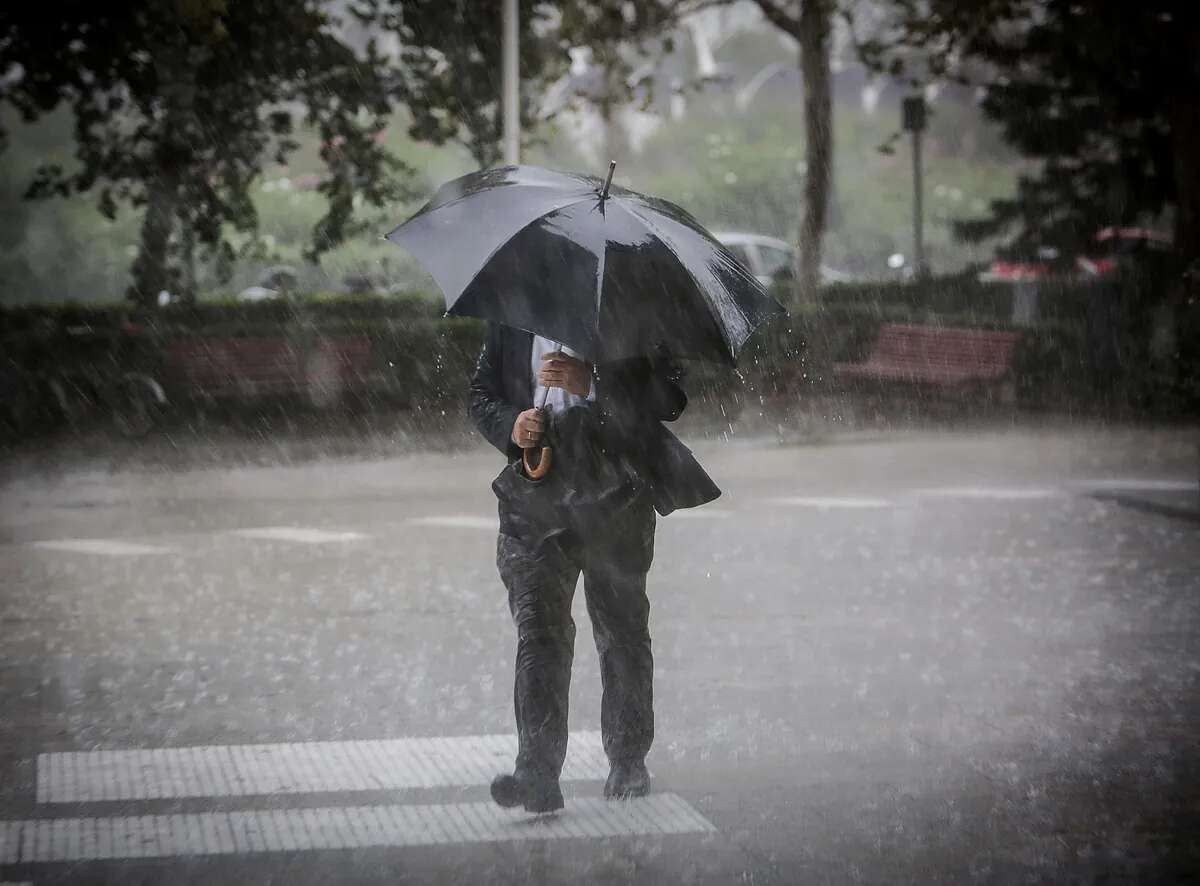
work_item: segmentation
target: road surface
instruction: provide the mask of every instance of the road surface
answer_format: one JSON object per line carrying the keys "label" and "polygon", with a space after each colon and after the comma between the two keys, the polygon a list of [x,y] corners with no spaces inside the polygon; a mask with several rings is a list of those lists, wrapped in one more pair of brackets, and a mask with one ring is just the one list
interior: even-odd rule
{"label": "road surface", "polygon": [[[537,818],[492,807],[485,784],[512,761],[511,671],[515,639],[494,565],[496,516],[488,484],[501,465],[491,450],[269,467],[107,471],[84,466],[53,474],[10,475],[0,493],[0,874],[5,883],[770,883],[1159,882],[1185,879],[1200,868],[1200,525],[1186,517],[1197,499],[1194,434],[1086,431],[919,435],[811,447],[752,441],[697,444],[697,453],[726,492],[715,504],[660,520],[651,586],[658,735],[649,760],[655,791],[646,801],[607,803],[600,798],[606,768],[598,747],[599,673],[580,592],[565,812]],[[1175,510],[1129,506],[1170,498]]]}

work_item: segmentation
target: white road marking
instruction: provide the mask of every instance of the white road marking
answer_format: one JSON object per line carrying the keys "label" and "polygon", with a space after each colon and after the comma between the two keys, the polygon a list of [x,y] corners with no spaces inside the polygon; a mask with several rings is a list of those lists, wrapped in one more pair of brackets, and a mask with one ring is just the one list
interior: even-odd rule
{"label": "white road marking", "polygon": [[128,556],[169,553],[172,549],[168,547],[142,544],[108,539],[60,539],[30,542],[30,546],[48,550],[64,551],[74,553],[97,554],[107,556]]}
{"label": "white road marking", "polygon": [[[399,789],[488,784],[497,773],[510,770],[517,750],[515,735],[496,735],[248,745],[220,745],[182,748],[48,753],[37,757],[37,803],[61,803],[199,797],[221,797]],[[561,777],[565,780],[603,780],[609,771],[599,732],[574,732],[569,736],[567,760]]]}
{"label": "white road marking", "polygon": [[703,507],[682,509],[672,512],[666,519],[696,519],[700,520],[707,519],[723,519],[732,516],[733,511]]}
{"label": "white road marking", "polygon": [[822,509],[844,508],[851,509],[879,509],[889,507],[891,503],[887,499],[864,497],[837,497],[802,496],[798,497],[784,497],[768,499],[773,504],[807,507]]}
{"label": "white road marking", "polygon": [[1200,479],[1190,480],[1176,480],[1121,478],[1086,480],[1071,484],[1073,488],[1089,491],[1131,491],[1196,492],[1200,491]]}
{"label": "white road marking", "polygon": [[415,525],[482,530],[493,532],[499,532],[499,522],[497,518],[468,515],[445,515],[414,518],[406,522]]}
{"label": "white road marking", "polygon": [[491,803],[462,803],[427,805],[389,805],[195,813],[108,818],[40,819],[0,822],[0,864],[19,864],[206,855],[227,855],[284,851],[484,843],[598,837],[681,834],[714,832],[715,827],[678,795],[666,793],[618,803],[592,798],[573,800],[558,814],[538,817],[502,809]]}
{"label": "white road marking", "polygon": [[232,534],[251,538],[313,544],[359,540],[366,537],[360,533],[348,531],[334,531],[297,527],[263,527],[234,530]]}
{"label": "white road marking", "polygon": [[1015,487],[969,487],[928,488],[916,490],[916,495],[932,497],[1014,501],[1029,500],[1041,500],[1064,497],[1065,493],[1057,489],[1031,487],[1027,488]]}

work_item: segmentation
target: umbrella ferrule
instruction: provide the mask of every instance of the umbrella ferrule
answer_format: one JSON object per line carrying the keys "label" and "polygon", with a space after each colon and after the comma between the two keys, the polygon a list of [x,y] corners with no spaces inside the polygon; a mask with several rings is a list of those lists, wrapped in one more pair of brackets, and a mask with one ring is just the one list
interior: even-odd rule
{"label": "umbrella ferrule", "polygon": [[616,164],[616,160],[611,160],[607,175],[600,196],[601,201],[608,199],[610,187],[615,169]]}

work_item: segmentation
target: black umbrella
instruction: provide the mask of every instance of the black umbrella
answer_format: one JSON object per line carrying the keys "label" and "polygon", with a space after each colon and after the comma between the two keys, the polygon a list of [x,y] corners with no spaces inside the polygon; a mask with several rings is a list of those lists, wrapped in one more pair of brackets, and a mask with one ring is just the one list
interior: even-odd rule
{"label": "black umbrella", "polygon": [[672,357],[731,363],[756,327],[785,310],[733,256],[687,212],[672,203],[611,185],[614,163],[605,179],[526,166],[509,166],[469,174],[443,185],[420,211],[386,237],[409,250],[434,278],[445,296],[448,314],[478,317],[522,329],[567,345],[594,362],[665,353]]}

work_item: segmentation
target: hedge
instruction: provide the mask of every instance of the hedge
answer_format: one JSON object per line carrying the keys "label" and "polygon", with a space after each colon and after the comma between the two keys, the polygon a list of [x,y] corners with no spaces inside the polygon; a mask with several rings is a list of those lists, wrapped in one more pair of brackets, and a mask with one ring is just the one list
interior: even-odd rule
{"label": "hedge", "polygon": [[249,302],[227,299],[172,305],[156,310],[137,309],[127,303],[32,305],[0,308],[0,337],[55,327],[77,326],[90,327],[98,331],[119,329],[123,323],[138,323],[156,330],[182,332],[187,330],[216,335],[239,335],[256,334],[263,329],[276,329],[301,320],[323,326],[362,327],[383,322],[407,322],[417,319],[435,320],[443,315],[441,300],[421,291],[392,296],[316,294]]}
{"label": "hedge", "polygon": [[[482,334],[478,321],[443,317],[441,298],[423,292],[396,296],[335,296],[319,294],[251,303],[219,301],[139,313],[125,305],[70,305],[0,308],[0,341],[7,364],[28,370],[73,365],[109,366],[124,359],[152,372],[166,344],[176,340],[281,335],[294,339],[300,349],[317,336],[364,335],[372,339],[374,358],[418,400],[452,407],[463,398]],[[902,284],[834,285],[823,291],[820,303],[794,307],[787,318],[759,331],[745,347],[738,371],[709,365],[689,365],[689,387],[694,399],[735,407],[746,399],[831,390],[830,364],[863,360],[883,323],[902,322],[1009,329],[1012,288],[960,276]],[[1190,409],[1200,402],[1199,383],[1186,367],[1200,364],[1185,322],[1178,366],[1152,366],[1137,341],[1145,334],[1136,328],[1117,363],[1119,380],[1104,375],[1096,356],[1096,287],[1060,284],[1040,287],[1041,322],[1026,330],[1013,359],[1020,401],[1048,406],[1081,403],[1102,394],[1129,399],[1136,405],[1170,404],[1171,409]],[[145,335],[126,337],[140,343],[116,356],[111,346],[123,324],[137,324]],[[1126,288],[1113,302],[1124,317],[1145,293]],[[791,302],[794,295],[782,288],[776,295]]]}

